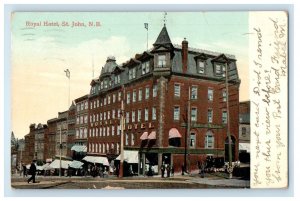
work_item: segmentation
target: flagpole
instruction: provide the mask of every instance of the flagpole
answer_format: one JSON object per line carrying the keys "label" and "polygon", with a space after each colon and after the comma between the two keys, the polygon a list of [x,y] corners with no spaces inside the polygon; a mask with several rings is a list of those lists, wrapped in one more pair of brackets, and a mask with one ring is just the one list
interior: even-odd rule
{"label": "flagpole", "polygon": [[146,51],[148,51],[148,23],[144,23],[145,28],[147,31],[147,47]]}

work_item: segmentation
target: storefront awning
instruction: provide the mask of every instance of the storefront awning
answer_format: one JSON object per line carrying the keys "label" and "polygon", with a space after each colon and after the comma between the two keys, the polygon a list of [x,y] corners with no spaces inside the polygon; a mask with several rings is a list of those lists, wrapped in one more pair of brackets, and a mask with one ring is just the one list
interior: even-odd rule
{"label": "storefront awning", "polygon": [[148,135],[148,139],[151,140],[157,139],[156,138],[156,133],[157,132],[153,131]]}
{"label": "storefront awning", "polygon": [[140,140],[147,140],[148,138],[148,132],[145,132],[141,135]]}
{"label": "storefront awning", "polygon": [[84,145],[76,145],[72,146],[71,150],[75,151],[76,152],[87,152],[87,147]]}
{"label": "storefront awning", "polygon": [[172,128],[171,130],[170,128],[169,135],[169,139],[174,138],[181,138],[182,137],[178,130],[176,128]]}
{"label": "storefront awning", "polygon": [[242,150],[248,151],[246,152],[250,153],[250,143],[239,143],[239,148],[240,152]]}
{"label": "storefront awning", "polygon": [[85,156],[82,160],[92,163],[97,163],[102,164],[106,166],[109,166],[109,163],[107,158],[106,157],[96,156]]}
{"label": "storefront awning", "polygon": [[76,160],[73,160],[71,164],[70,165],[71,168],[80,169],[84,163],[81,162]]}
{"label": "storefront awning", "polygon": [[[138,151],[126,150],[124,150],[124,161],[126,161],[128,163],[138,163]],[[114,160],[119,160],[121,159],[121,155],[120,155]]]}
{"label": "storefront awning", "polygon": [[[55,169],[59,169],[60,167],[60,161],[59,159],[55,159],[49,166],[51,168]],[[69,164],[73,161],[71,161],[61,160],[61,168],[66,169],[68,169]]]}

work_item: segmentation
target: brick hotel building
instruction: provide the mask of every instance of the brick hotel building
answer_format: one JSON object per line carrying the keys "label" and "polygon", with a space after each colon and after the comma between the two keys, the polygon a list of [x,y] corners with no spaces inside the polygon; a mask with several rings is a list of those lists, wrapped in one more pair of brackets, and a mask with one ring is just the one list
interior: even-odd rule
{"label": "brick hotel building", "polygon": [[[76,127],[76,138],[87,135],[87,155],[94,157],[107,157],[110,161],[116,159],[120,153],[121,133],[120,119],[122,114],[124,115],[124,152],[125,162],[133,164],[134,173],[143,174],[152,166],[156,174],[162,164],[169,164],[174,166],[175,171],[181,171],[182,164],[186,166],[188,171],[198,168],[197,164],[208,156],[228,158],[228,142],[231,140],[233,151],[233,160],[237,160],[238,154],[239,118],[239,91],[240,81],[238,74],[235,57],[231,55],[207,51],[188,47],[188,41],[184,39],[181,46],[172,44],[166,26],[164,26],[154,44],[152,49],[136,55],[128,61],[120,65],[117,64],[116,59],[112,56],[108,57],[99,77],[90,82],[91,87],[87,105],[75,101],[78,114],[78,108],[88,109],[88,118],[84,113],[82,122],[88,122],[87,127]],[[228,96],[225,85],[226,69],[227,65],[228,77]],[[227,139],[228,122],[230,130],[231,139]],[[227,97],[229,104],[229,123],[227,113]],[[121,101],[124,101],[124,112],[121,111]]]}

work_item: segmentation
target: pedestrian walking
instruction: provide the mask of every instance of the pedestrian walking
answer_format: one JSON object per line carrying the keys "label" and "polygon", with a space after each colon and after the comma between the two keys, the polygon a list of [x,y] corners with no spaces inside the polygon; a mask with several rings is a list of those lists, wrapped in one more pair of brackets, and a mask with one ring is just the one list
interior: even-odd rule
{"label": "pedestrian walking", "polygon": [[32,179],[33,183],[38,183],[35,181],[36,169],[35,160],[33,160],[30,167],[29,172],[29,173],[31,176],[27,181],[29,184]]}
{"label": "pedestrian walking", "polygon": [[162,163],[161,170],[161,177],[164,178],[165,169],[165,165],[163,164]]}
{"label": "pedestrian walking", "polygon": [[167,172],[167,177],[171,177],[170,176],[171,169],[169,164],[168,163],[166,168]]}

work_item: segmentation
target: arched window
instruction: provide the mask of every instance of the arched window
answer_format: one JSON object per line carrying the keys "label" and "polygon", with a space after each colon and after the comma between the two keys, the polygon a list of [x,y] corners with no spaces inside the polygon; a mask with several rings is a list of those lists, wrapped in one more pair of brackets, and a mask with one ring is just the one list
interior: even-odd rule
{"label": "arched window", "polygon": [[205,138],[205,148],[210,148],[208,149],[214,148],[214,136],[212,132],[211,131],[207,131]]}

